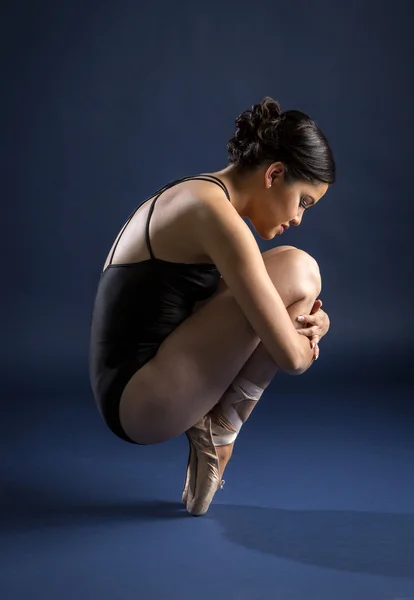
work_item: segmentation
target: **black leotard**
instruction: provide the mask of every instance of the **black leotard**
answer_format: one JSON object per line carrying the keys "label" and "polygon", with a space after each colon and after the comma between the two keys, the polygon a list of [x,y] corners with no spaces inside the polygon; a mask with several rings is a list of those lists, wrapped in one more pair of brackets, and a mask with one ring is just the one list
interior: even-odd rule
{"label": "black leotard", "polygon": [[[165,261],[154,257],[149,240],[149,223],[156,201],[164,191],[181,182],[195,179],[209,181],[220,186],[230,201],[229,193],[222,181],[209,174],[180,179],[167,185],[156,193],[148,214],[146,226],[146,243],[151,258],[140,262],[123,264],[111,264],[118,240],[115,245],[108,265],[101,275],[95,299],[92,317],[89,361],[91,385],[98,408],[105,422],[112,432],[123,440],[134,443],[123,431],[119,417],[119,405],[122,391],[134,373],[153,357],[165,338],[192,313],[195,303],[207,299],[216,292],[221,276],[215,265],[207,263],[190,264]],[[139,207],[151,198],[147,198],[135,209],[122,228],[120,236]]]}

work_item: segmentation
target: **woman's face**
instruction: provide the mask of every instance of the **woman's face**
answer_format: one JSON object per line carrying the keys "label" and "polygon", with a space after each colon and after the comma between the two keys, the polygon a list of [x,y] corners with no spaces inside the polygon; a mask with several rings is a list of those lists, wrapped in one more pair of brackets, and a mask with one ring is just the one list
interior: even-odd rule
{"label": "woman's face", "polygon": [[316,185],[303,181],[299,181],[289,184],[285,184],[284,171],[284,165],[280,162],[272,164],[264,173],[264,185],[257,197],[250,219],[258,234],[264,239],[272,239],[277,235],[281,235],[284,229],[292,225],[297,227],[301,223],[304,213],[317,203],[325,194],[329,187],[325,182]]}

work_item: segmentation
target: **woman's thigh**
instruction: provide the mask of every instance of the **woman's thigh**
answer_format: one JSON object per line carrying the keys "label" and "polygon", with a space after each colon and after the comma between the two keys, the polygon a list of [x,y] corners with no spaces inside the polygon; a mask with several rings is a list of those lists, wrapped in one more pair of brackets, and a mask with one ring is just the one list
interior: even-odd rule
{"label": "woman's thigh", "polygon": [[[241,310],[226,285],[222,282],[216,294],[201,306],[164,340],[155,357],[140,369],[129,381],[122,395],[120,406],[120,418],[122,426],[129,437],[140,444],[158,443],[179,435],[193,425],[216,404],[261,341]],[[293,281],[289,274],[289,267],[293,261],[301,261],[303,271],[313,272],[315,282],[315,296],[319,293],[317,288],[320,284],[319,273],[316,261],[306,253],[289,246],[280,246],[262,254],[270,277],[287,307],[298,301],[301,289],[300,282]]]}

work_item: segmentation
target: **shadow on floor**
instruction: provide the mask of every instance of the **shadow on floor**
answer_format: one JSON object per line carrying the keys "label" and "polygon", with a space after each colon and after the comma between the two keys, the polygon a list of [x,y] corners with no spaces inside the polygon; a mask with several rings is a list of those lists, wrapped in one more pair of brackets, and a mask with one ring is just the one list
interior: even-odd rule
{"label": "shadow on floor", "polygon": [[[249,506],[214,504],[202,519],[210,519],[218,524],[219,530],[229,542],[249,549],[308,565],[380,576],[414,579],[414,514],[379,513],[339,510],[290,510]],[[193,519],[181,503],[156,500],[119,500],[82,497],[81,490],[54,489],[50,486],[37,486],[3,481],[0,497],[0,527],[3,538],[21,532],[41,533],[50,528],[81,528],[93,525],[113,526],[118,523],[155,521],[188,518]]]}
{"label": "shadow on floor", "polygon": [[218,522],[226,538],[231,542],[244,547],[304,564],[339,570],[391,577],[404,577],[414,580],[414,514],[381,513],[339,510],[287,510],[234,505],[216,505],[211,507],[207,517]]}
{"label": "shadow on floor", "polygon": [[44,530],[49,527],[82,527],[94,524],[109,524],[136,521],[166,520],[190,516],[181,503],[156,500],[130,500],[120,501],[108,499],[91,498],[86,495],[82,498],[77,490],[54,489],[50,487],[40,487],[14,482],[5,484],[3,481],[0,492],[0,528],[3,535],[26,531],[37,531]]}

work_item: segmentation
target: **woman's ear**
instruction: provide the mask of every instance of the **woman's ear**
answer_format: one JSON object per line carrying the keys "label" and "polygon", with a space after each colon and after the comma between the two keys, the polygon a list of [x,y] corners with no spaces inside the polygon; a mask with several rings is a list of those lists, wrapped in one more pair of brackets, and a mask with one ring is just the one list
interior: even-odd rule
{"label": "woman's ear", "polygon": [[267,169],[265,175],[265,179],[266,187],[269,188],[271,187],[273,182],[282,175],[285,169],[284,164],[279,161],[271,164]]}

